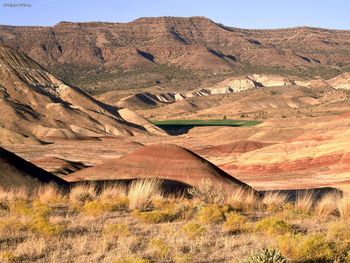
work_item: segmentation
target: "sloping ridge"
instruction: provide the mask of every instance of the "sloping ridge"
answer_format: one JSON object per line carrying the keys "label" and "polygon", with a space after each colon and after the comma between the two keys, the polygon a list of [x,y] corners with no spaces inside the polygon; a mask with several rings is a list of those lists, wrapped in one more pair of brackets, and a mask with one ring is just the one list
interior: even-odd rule
{"label": "sloping ridge", "polygon": [[232,143],[210,146],[202,148],[196,151],[197,153],[205,155],[218,156],[225,156],[236,155],[252,151],[263,148],[267,146],[271,145],[271,143],[265,143],[257,141],[249,140],[239,140],[241,141],[236,141]]}
{"label": "sloping ridge", "polygon": [[155,144],[144,147],[118,159],[110,159],[101,164],[94,167],[84,169],[66,176],[65,179],[71,182],[87,180],[89,181],[102,180],[123,180],[154,177],[162,179],[178,181],[195,187],[199,187],[203,181],[209,179],[214,185],[220,185],[229,190],[240,187],[249,187],[249,186],[233,177],[203,158],[189,150],[176,145],[164,144]]}
{"label": "sloping ridge", "polygon": [[11,187],[26,186],[24,187],[37,186],[43,183],[54,183],[60,186],[68,186],[68,183],[64,180],[44,170],[25,160],[11,152],[1,147],[0,148],[0,186],[8,188]]}
{"label": "sloping ridge", "polygon": [[[50,74],[22,52],[0,44],[0,111],[7,113],[0,116],[0,127],[14,132],[14,138],[20,138],[21,135],[42,139],[79,139],[95,137],[112,136],[130,136],[141,133],[147,133],[146,128],[130,121],[120,116],[117,108],[111,106],[100,102],[90,96],[78,88],[67,85]],[[148,129],[152,129],[151,123],[148,123]],[[6,140],[11,141],[11,138]]]}

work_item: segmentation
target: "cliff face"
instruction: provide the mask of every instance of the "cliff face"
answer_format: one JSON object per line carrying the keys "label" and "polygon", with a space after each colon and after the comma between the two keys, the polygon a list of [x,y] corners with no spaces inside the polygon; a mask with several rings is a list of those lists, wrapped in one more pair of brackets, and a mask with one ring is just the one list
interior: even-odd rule
{"label": "cliff face", "polygon": [[196,72],[217,73],[237,71],[245,67],[279,67],[283,69],[291,69],[296,67],[308,68],[348,66],[350,59],[350,31],[331,30],[312,28],[297,28],[273,30],[250,30],[226,27],[203,17],[180,18],[176,17],[159,17],[155,18],[141,18],[128,23],[78,23],[62,22],[52,27],[24,27],[0,26],[0,42],[19,49],[23,51],[42,65],[59,73],[59,77],[65,78],[72,73],[77,78],[88,75],[100,80],[101,72],[113,74],[119,70],[136,70],[151,71],[160,66],[169,67],[175,67]]}

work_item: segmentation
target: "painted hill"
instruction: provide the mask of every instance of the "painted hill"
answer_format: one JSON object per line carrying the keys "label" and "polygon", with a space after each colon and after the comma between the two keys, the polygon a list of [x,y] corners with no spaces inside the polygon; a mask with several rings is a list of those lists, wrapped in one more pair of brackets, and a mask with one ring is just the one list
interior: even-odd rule
{"label": "painted hill", "polygon": [[224,188],[229,189],[240,187],[247,187],[247,185],[231,176],[211,163],[187,149],[175,145],[163,144],[157,144],[144,147],[118,159],[111,159],[106,161],[102,164],[94,167],[84,169],[66,176],[65,179],[71,182],[86,180],[90,181],[101,180],[120,180],[155,177],[165,179],[177,181],[196,187],[200,186],[203,180],[210,179],[213,184],[221,184]]}
{"label": "painted hill", "polygon": [[12,153],[1,147],[0,148],[0,186],[7,188],[17,186],[37,186],[42,183],[54,183],[60,186],[66,186],[69,184],[62,179],[42,169]]}
{"label": "painted hill", "polygon": [[[117,108],[99,102],[78,88],[69,86],[56,78],[23,53],[4,45],[0,45],[0,111],[5,114],[0,114],[0,132],[6,135],[0,142],[4,143],[19,142],[24,141],[27,137],[45,140],[58,139],[81,139],[94,137],[113,136],[131,136],[135,134],[146,133],[147,129],[151,129],[152,125],[148,122],[146,128],[142,126],[128,121],[128,116],[124,114],[124,119],[119,113]],[[133,120],[137,119],[135,114]],[[146,124],[146,119],[142,121]]]}

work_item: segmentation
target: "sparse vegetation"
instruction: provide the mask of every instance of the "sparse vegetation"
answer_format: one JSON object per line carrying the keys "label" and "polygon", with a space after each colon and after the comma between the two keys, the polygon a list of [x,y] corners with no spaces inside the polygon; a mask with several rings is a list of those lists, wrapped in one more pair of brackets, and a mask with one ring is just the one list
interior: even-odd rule
{"label": "sparse vegetation", "polygon": [[276,218],[272,217],[270,218],[266,218],[260,221],[255,225],[255,229],[257,232],[261,232],[267,235],[272,235],[270,236],[284,234],[292,231],[292,226],[287,222],[283,220]]}
{"label": "sparse vegetation", "polygon": [[[45,186],[36,191],[24,191],[27,195],[11,193],[12,190],[6,190],[1,195],[2,210],[0,214],[1,262],[68,262],[74,257],[75,262],[88,262],[92,260],[99,262],[208,262],[348,262],[350,255],[350,225],[348,221],[348,201],[330,193],[326,194],[316,202],[313,192],[298,193],[294,202],[279,192],[271,192],[260,198],[255,192],[239,189],[228,196],[209,182],[204,182],[205,187],[188,198],[182,195],[177,197],[163,195],[158,180],[139,180],[128,186],[115,185],[98,188],[93,185],[76,185],[70,192],[60,192],[51,185]],[[218,199],[213,196],[219,193],[223,194]]]}
{"label": "sparse vegetation", "polygon": [[132,183],[128,194],[130,210],[131,209],[145,210],[151,203],[151,199],[157,196],[161,197],[162,193],[160,189],[161,183],[161,181],[156,179],[146,179],[142,180],[138,180],[133,182]]}
{"label": "sparse vegetation", "polygon": [[274,250],[268,249],[263,249],[259,251],[254,253],[248,257],[244,259],[241,263],[287,263],[287,262],[286,258],[283,257],[279,251],[272,249]]}
{"label": "sparse vegetation", "polygon": [[325,195],[317,202],[315,209],[316,214],[320,217],[323,218],[329,217],[331,215],[337,212],[337,205],[339,201],[339,195],[333,193],[329,193]]}

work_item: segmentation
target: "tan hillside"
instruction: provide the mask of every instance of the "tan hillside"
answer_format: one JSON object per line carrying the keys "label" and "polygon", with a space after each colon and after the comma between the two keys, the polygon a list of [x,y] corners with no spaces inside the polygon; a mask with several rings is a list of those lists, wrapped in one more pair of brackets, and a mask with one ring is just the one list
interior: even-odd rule
{"label": "tan hillside", "polygon": [[[0,117],[0,122],[2,129],[2,133],[7,136],[2,137],[1,143],[6,143],[23,142],[27,140],[22,136],[37,138],[44,140],[61,139],[76,139],[93,138],[107,136],[131,136],[137,134],[146,133],[148,128],[150,131],[153,124],[147,123],[147,129],[142,126],[142,123],[136,124],[129,122],[128,116],[121,117],[118,111],[118,109],[102,103],[96,100],[78,88],[72,87],[65,84],[46,71],[40,66],[23,53],[1,44],[0,49],[0,109],[2,113]],[[13,132],[12,136],[9,131]]]}
{"label": "tan hillside", "polygon": [[62,22],[50,27],[26,27],[0,26],[0,42],[18,48],[62,78],[90,90],[100,91],[147,86],[159,82],[178,87],[190,80],[200,84],[202,79],[215,78],[217,74],[228,72],[233,74],[242,73],[254,74],[260,72],[282,73],[286,72],[312,76],[320,75],[326,77],[341,71],[349,65],[349,48],[350,30],[334,30],[306,27],[270,30],[252,30],[228,27],[203,17],[152,17],[142,18],[126,23],[112,23],[94,22],[84,23]]}

